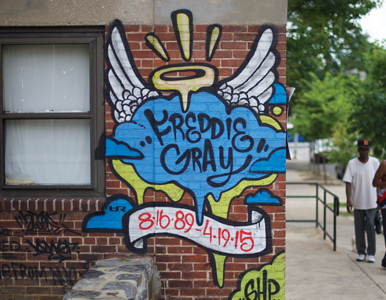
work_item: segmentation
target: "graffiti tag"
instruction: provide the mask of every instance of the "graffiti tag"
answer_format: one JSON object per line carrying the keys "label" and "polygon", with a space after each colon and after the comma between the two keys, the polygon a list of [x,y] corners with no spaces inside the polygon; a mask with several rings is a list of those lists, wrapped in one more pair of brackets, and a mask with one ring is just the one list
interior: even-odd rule
{"label": "graffiti tag", "polygon": [[19,215],[14,218],[17,222],[20,227],[25,229],[24,232],[25,235],[30,234],[43,233],[52,233],[58,235],[64,232],[70,232],[78,235],[82,235],[77,232],[70,229],[63,223],[66,216],[65,214],[60,214],[58,222],[52,219],[52,216],[57,214],[55,213],[50,213],[46,212],[34,213],[29,212],[27,213],[19,212]]}
{"label": "graffiti tag", "polygon": [[34,256],[45,254],[49,254],[48,260],[59,260],[59,264],[60,263],[65,260],[72,260],[71,256],[72,252],[77,250],[78,242],[73,242],[71,243],[66,240],[58,240],[56,244],[52,239],[50,243],[44,240],[35,239],[35,243],[27,240],[27,242],[35,252]]}

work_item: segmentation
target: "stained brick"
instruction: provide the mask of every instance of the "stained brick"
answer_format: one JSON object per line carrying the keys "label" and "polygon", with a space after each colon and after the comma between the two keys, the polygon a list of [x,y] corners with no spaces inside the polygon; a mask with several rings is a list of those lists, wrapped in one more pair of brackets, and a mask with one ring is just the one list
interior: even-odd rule
{"label": "stained brick", "polygon": [[184,288],[184,289],[188,288],[192,288],[193,286],[193,282],[189,280],[190,281],[182,280],[177,280],[179,281],[173,280],[168,280],[168,287],[173,288]]}
{"label": "stained brick", "polygon": [[47,294],[47,288],[45,287],[27,287],[26,289],[26,293],[29,294]]}
{"label": "stained brick", "polygon": [[92,246],[91,248],[91,252],[94,253],[94,252],[97,253],[114,252],[116,251],[116,247],[114,246]]}

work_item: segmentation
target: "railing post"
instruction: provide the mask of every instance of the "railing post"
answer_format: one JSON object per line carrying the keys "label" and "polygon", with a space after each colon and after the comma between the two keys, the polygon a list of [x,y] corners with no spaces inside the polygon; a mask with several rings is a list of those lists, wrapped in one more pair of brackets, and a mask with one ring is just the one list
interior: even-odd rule
{"label": "railing post", "polygon": [[[319,225],[322,229],[324,234],[324,240],[328,236],[333,243],[334,251],[336,251],[337,239],[337,221],[336,217],[339,216],[339,198],[331,192],[327,190],[323,186],[316,182],[310,183],[312,182],[299,183],[301,182],[287,182],[287,184],[300,184],[315,185],[316,190],[315,191],[315,195],[286,195],[287,199],[290,198],[311,198],[309,199],[315,198],[316,202],[316,216],[315,220],[310,220],[306,219],[300,220],[286,220],[286,222],[316,222],[316,229]],[[333,234],[327,233],[327,209],[333,213]],[[323,206],[323,223],[319,223],[319,202],[321,202]],[[334,196],[333,203],[334,207],[330,207],[327,203],[327,194]],[[324,192],[323,198],[320,197],[319,188],[322,188]]]}
{"label": "railing post", "polygon": [[333,240],[334,246],[334,251],[336,251],[337,239],[337,219],[336,219],[340,212],[339,210],[340,208],[339,202],[339,198],[336,196],[334,196],[334,225],[333,230],[334,228],[334,242]]}
{"label": "railing post", "polygon": [[319,184],[317,183],[315,184],[316,192],[315,190],[316,198],[316,228],[317,228],[319,223],[318,220],[318,209],[319,195],[318,193],[319,189]]}
{"label": "railing post", "polygon": [[327,213],[326,215],[327,210],[326,197],[326,193],[327,193],[325,189],[324,190],[324,197],[323,201],[324,207],[324,226],[323,224],[324,228],[324,239],[326,239],[326,229],[327,231],[326,225]]}

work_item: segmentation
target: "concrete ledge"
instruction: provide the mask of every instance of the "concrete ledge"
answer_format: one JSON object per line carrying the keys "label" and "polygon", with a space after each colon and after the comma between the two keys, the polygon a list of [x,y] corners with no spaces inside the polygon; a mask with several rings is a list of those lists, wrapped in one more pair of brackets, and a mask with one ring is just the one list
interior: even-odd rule
{"label": "concrete ledge", "polygon": [[88,299],[113,300],[148,300],[157,299],[157,296],[160,292],[161,285],[158,271],[151,258],[147,257],[142,259],[135,259],[128,261],[116,258],[97,261],[96,263],[82,279],[76,283],[70,291],[65,294],[62,300],[84,300]]}

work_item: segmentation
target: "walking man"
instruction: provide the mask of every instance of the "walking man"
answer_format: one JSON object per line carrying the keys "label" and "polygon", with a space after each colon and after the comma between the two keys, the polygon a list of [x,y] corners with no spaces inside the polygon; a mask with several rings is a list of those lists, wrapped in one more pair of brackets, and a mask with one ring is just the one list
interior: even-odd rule
{"label": "walking man", "polygon": [[[378,188],[378,205],[381,209],[383,226],[383,230],[385,242],[385,247],[386,245],[386,160],[383,160],[380,165],[374,177],[373,182],[373,186],[377,188]],[[386,251],[383,259],[381,263],[382,267],[386,268]]]}
{"label": "walking man", "polygon": [[[346,184],[347,210],[350,214],[352,211],[352,207],[354,207],[354,217],[356,244],[358,255],[357,261],[365,261],[367,253],[367,262],[374,263],[375,261],[374,255],[376,250],[375,241],[375,232],[374,223],[377,206],[377,190],[372,184],[374,176],[379,166],[379,161],[375,158],[369,156],[370,141],[362,139],[358,141],[358,150],[359,156],[349,161],[343,180]],[[365,231],[367,236],[367,250],[366,248]]]}

